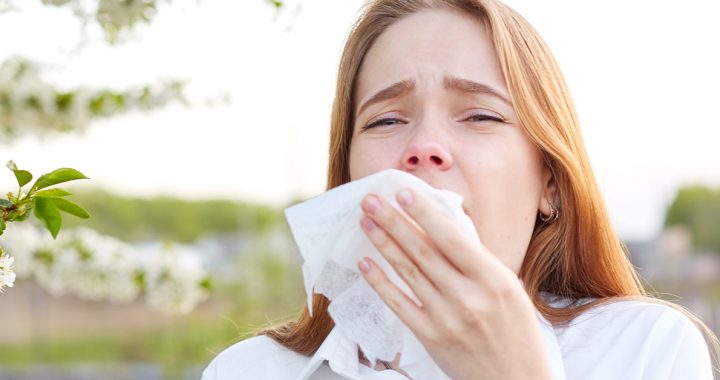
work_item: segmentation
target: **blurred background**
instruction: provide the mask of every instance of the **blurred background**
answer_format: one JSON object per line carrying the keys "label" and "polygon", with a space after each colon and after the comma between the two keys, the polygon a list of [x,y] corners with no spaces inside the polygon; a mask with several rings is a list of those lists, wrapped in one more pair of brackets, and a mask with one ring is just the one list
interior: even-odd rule
{"label": "blurred background", "polygon": [[[284,320],[301,311],[304,299],[299,256],[282,214],[284,207],[324,192],[330,115],[340,49],[363,1],[173,0],[0,0],[0,161],[14,160],[19,167],[38,174],[69,166],[92,178],[63,186],[93,217],[83,220],[65,216],[57,241],[33,222],[9,223],[0,243],[14,257],[18,280],[0,296],[0,379],[196,379],[215,354],[264,324]],[[539,30],[558,59],[575,100],[591,161],[615,226],[652,293],[687,306],[717,332],[720,328],[720,122],[717,112],[720,83],[720,31],[720,3],[707,1],[601,2],[507,0]],[[2,193],[18,191],[12,172],[0,175]]]}

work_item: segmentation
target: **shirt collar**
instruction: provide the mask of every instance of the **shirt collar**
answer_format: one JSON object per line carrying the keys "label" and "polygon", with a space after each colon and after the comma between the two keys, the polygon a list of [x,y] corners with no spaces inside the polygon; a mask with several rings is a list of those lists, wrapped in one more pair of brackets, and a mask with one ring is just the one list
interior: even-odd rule
{"label": "shirt collar", "polygon": [[296,379],[297,380],[306,380],[327,360],[331,369],[337,373],[351,379],[360,379],[359,371],[358,346],[350,340],[345,337],[337,326],[335,326],[315,353]]}

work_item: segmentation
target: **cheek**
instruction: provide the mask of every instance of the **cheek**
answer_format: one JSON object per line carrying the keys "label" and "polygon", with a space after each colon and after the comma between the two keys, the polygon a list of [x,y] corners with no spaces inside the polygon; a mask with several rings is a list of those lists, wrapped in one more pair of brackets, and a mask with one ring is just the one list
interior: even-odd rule
{"label": "cheek", "polygon": [[474,194],[481,197],[483,193],[494,193],[498,197],[504,200],[503,204],[521,201],[528,199],[536,200],[539,192],[542,172],[542,166],[539,154],[532,143],[521,136],[512,135],[502,139],[496,139],[486,144],[477,144],[469,151],[460,153],[469,159],[464,160],[464,170],[468,175]]}
{"label": "cheek", "polygon": [[389,168],[396,168],[396,164],[399,160],[398,153],[400,149],[391,142],[380,140],[374,141],[370,139],[357,139],[352,142],[350,147],[349,162],[350,177],[352,181]]}
{"label": "cheek", "polygon": [[539,155],[531,144],[522,140],[513,140],[503,144],[494,144],[474,153],[471,160],[465,161],[465,171],[472,196],[471,212],[478,234],[490,251],[500,258],[510,267],[515,267],[521,261],[533,230],[541,189],[541,180],[542,166],[538,164]]}

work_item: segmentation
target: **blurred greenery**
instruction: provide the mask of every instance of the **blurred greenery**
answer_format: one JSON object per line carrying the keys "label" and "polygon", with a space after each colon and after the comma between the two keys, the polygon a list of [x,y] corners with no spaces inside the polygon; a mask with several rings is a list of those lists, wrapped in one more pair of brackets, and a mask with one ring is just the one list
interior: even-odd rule
{"label": "blurred greenery", "polygon": [[[95,22],[101,29],[106,40],[109,44],[114,44],[120,41],[121,33],[128,31],[140,23],[149,24],[154,20],[158,13],[158,7],[160,3],[172,4],[173,0],[96,0],[92,1],[76,0],[39,0],[42,5],[69,9],[84,27]],[[18,0],[3,0],[0,4],[0,13],[17,9],[16,4],[21,2]],[[267,4],[279,11],[284,5],[284,1],[274,0],[264,0]]]}
{"label": "blurred greenery", "polygon": [[[161,320],[162,327],[153,326],[141,331],[130,332],[114,326],[103,332],[65,334],[60,338],[45,336],[41,332],[56,322],[52,313],[32,316],[33,333],[30,340],[18,343],[1,342],[0,365],[33,366],[39,363],[53,364],[148,361],[162,364],[169,380],[188,365],[206,365],[216,354],[264,325],[291,318],[304,306],[305,298],[299,262],[273,251],[272,244],[254,243],[250,252],[236,253],[233,265],[237,277],[231,282],[213,282],[213,297],[187,316],[159,316],[147,310],[147,322]],[[147,111],[159,108],[175,100],[184,101],[184,82],[172,79],[163,83],[118,89],[102,88],[64,88],[45,80],[47,70],[63,68],[55,62],[35,62],[22,56],[8,56],[0,65],[0,137],[4,144],[27,132],[44,138],[50,131],[61,132],[83,129],[96,119],[133,111]],[[120,195],[101,190],[74,191],[73,199],[84,206],[93,217],[90,221],[67,218],[64,227],[86,226],[128,242],[159,239],[189,243],[204,235],[241,232],[258,239],[284,221],[281,209],[228,200],[185,200],[168,197],[141,198]],[[83,34],[72,54],[77,54],[88,45],[87,25],[99,26],[107,43],[112,45],[123,42],[124,33],[141,24],[151,23],[157,15],[159,3],[172,3],[172,0],[38,0],[43,6],[68,8],[79,21]],[[9,13],[24,10],[28,3],[23,0],[0,0],[0,19]],[[261,0],[278,11],[285,6],[283,1]],[[37,30],[52,39],[53,30]],[[33,297],[32,303],[43,303],[38,297]]]}
{"label": "blurred greenery", "polygon": [[714,251],[720,253],[720,189],[715,189],[705,186],[695,185],[680,188],[667,211],[664,223],[666,227],[675,226],[684,226],[690,231],[694,248]]}
{"label": "blurred greenery", "polygon": [[[25,134],[43,135],[48,131],[65,132],[84,129],[94,119],[113,116],[132,111],[147,111],[161,108],[174,101],[189,105],[185,95],[186,81],[172,78],[152,84],[145,84],[123,89],[99,88],[63,88],[44,79],[48,70],[62,69],[62,64],[34,61],[25,57],[10,55],[5,56],[5,61],[0,61],[0,137],[11,141]],[[68,55],[78,54],[91,42],[87,32],[91,24],[103,33],[104,41],[111,46],[124,42],[126,35],[139,24],[150,24],[157,16],[160,3],[172,4],[172,0],[39,0],[43,6],[68,9],[78,21],[81,30],[76,47]],[[16,0],[0,0],[0,18],[16,11],[26,11],[27,2]],[[266,4],[275,9],[277,15],[284,7],[282,1],[264,0]],[[48,38],[55,38],[53,29],[39,28],[36,32],[46,34]],[[112,76],[113,67],[97,67]]]}
{"label": "blurred greenery", "polygon": [[113,330],[104,334],[80,334],[60,339],[35,340],[23,343],[3,344],[0,365],[13,366],[31,366],[36,363],[55,364],[66,364],[80,362],[152,362],[161,364],[167,379],[178,378],[180,371],[195,364],[204,367],[218,353],[230,345],[247,337],[262,326],[288,319],[298,313],[304,305],[305,300],[299,263],[261,248],[239,257],[235,263],[239,281],[217,285],[214,291],[213,303],[225,305],[220,312],[207,312],[201,308],[186,316],[159,316],[164,319],[162,326],[135,333]]}
{"label": "blurred greenery", "polygon": [[87,88],[57,89],[55,85],[42,78],[43,70],[42,65],[22,57],[13,56],[0,63],[0,135],[11,141],[25,134],[35,134],[42,135],[49,131],[62,132],[83,129],[94,119],[109,117],[133,111],[147,111],[160,108],[174,101],[188,105],[183,94],[186,83],[179,80],[171,80],[151,85],[145,85],[120,90]]}
{"label": "blurred greenery", "polygon": [[64,132],[83,129],[94,119],[114,116],[132,111],[147,111],[161,108],[174,101],[189,105],[184,96],[185,82],[173,79],[151,85],[144,85],[120,90],[104,88],[89,88],[57,89],[55,85],[43,79],[43,69],[41,64],[22,57],[13,56],[0,63],[0,134],[10,141],[25,134],[34,134],[41,135],[48,131]]}
{"label": "blurred greenery", "polygon": [[83,205],[92,216],[91,220],[67,220],[66,227],[86,226],[108,235],[130,242],[136,242],[146,240],[168,240],[189,243],[206,234],[236,233],[241,232],[253,235],[262,234],[285,222],[282,210],[263,205],[227,200],[187,200],[164,196],[147,198],[121,196],[99,189],[84,189],[73,193],[74,200]]}

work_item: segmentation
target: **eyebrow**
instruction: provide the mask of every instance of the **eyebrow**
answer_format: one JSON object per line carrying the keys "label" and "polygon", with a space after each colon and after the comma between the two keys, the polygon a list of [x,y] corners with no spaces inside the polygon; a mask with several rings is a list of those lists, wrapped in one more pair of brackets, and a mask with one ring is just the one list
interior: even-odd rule
{"label": "eyebrow", "polygon": [[414,90],[415,86],[415,81],[407,79],[395,83],[378,92],[365,102],[359,109],[355,116],[360,115],[365,109],[374,104],[400,97]]}
{"label": "eyebrow", "polygon": [[497,98],[511,106],[511,102],[503,95],[499,91],[488,85],[475,82],[471,80],[449,76],[444,77],[444,87],[447,89],[453,90],[465,93],[488,95]]}
{"label": "eyebrow", "polygon": [[[511,102],[497,90],[488,85],[475,82],[471,80],[450,76],[445,76],[443,83],[445,89],[452,90],[463,93],[488,95],[497,98],[511,106]],[[373,104],[400,97],[414,90],[415,88],[415,80],[407,79],[395,83],[378,92],[366,101],[358,110],[356,117],[362,113],[368,107]]]}

